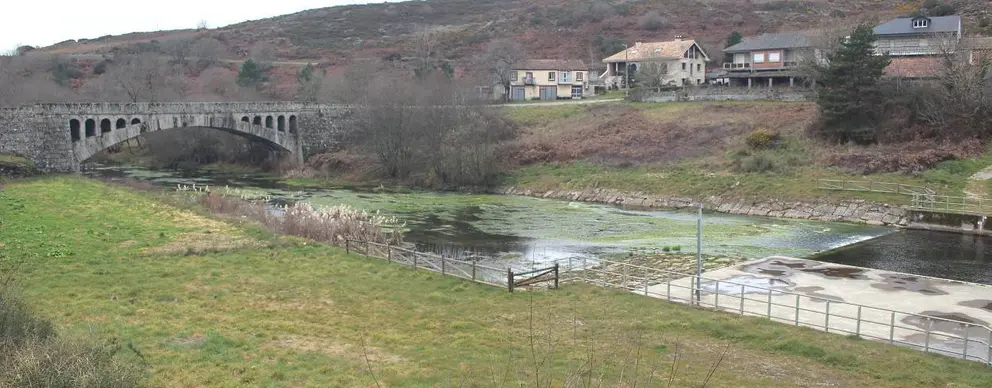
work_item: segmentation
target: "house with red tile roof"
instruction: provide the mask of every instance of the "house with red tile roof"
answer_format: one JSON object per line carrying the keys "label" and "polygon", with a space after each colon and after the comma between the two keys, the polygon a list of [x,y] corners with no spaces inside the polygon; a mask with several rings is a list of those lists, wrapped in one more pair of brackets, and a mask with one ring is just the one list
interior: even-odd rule
{"label": "house with red tile roof", "polygon": [[632,81],[636,79],[637,70],[649,64],[658,65],[663,69],[661,83],[667,85],[679,86],[700,85],[705,82],[707,64],[709,57],[695,40],[687,39],[682,36],[676,36],[675,40],[655,42],[638,42],[622,51],[607,57],[603,61],[607,66],[607,71],[600,76],[600,80],[609,87],[622,87],[628,79]]}

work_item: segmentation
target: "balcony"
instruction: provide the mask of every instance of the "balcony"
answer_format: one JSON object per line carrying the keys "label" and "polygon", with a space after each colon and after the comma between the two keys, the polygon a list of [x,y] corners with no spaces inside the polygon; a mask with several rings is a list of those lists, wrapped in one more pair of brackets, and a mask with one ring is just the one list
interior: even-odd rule
{"label": "balcony", "polygon": [[724,69],[725,69],[733,71],[745,71],[750,69],[751,65],[750,63],[741,63],[736,62],[732,63],[724,63]]}
{"label": "balcony", "polygon": [[523,79],[523,83],[526,85],[536,85],[536,81],[534,77],[526,77]]}

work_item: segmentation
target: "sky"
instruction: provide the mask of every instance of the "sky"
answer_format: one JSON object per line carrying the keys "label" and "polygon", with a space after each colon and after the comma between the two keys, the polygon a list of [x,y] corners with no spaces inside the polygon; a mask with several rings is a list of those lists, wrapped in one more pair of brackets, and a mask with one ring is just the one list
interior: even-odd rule
{"label": "sky", "polygon": [[70,39],[95,38],[106,35],[117,35],[132,32],[196,28],[200,20],[205,20],[210,28],[215,28],[246,21],[293,13],[303,10],[350,4],[382,3],[386,1],[347,0],[155,0],[1,0],[0,8],[6,16],[0,26],[0,51],[7,51],[19,45],[45,46]]}

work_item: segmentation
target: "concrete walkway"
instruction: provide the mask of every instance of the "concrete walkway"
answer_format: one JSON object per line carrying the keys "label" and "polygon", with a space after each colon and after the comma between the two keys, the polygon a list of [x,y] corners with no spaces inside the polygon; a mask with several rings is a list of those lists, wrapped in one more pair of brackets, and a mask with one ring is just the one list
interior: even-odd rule
{"label": "concrete walkway", "polygon": [[[992,333],[988,328],[992,318],[992,287],[948,280],[785,257],[771,257],[704,273],[700,300],[702,305],[734,313],[766,317],[779,322],[805,326],[833,333],[852,335],[980,362],[989,362]],[[649,286],[646,293],[652,296],[687,303],[692,299],[692,276],[671,282]],[[929,320],[919,315],[939,318]]]}

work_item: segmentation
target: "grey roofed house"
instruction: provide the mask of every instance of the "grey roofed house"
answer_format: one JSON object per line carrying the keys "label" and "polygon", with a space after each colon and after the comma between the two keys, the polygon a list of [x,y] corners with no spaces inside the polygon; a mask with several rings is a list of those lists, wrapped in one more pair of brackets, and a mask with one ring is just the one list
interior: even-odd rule
{"label": "grey roofed house", "polygon": [[803,48],[811,47],[812,43],[810,39],[806,34],[798,32],[783,32],[781,33],[768,33],[760,35],[756,37],[748,38],[737,44],[722,50],[726,53],[747,52],[758,50]]}
{"label": "grey roofed house", "polygon": [[874,28],[874,33],[879,36],[906,35],[920,35],[940,33],[956,33],[960,34],[962,21],[960,16],[956,15],[950,16],[930,17],[920,16],[909,18],[899,18],[888,21]]}

